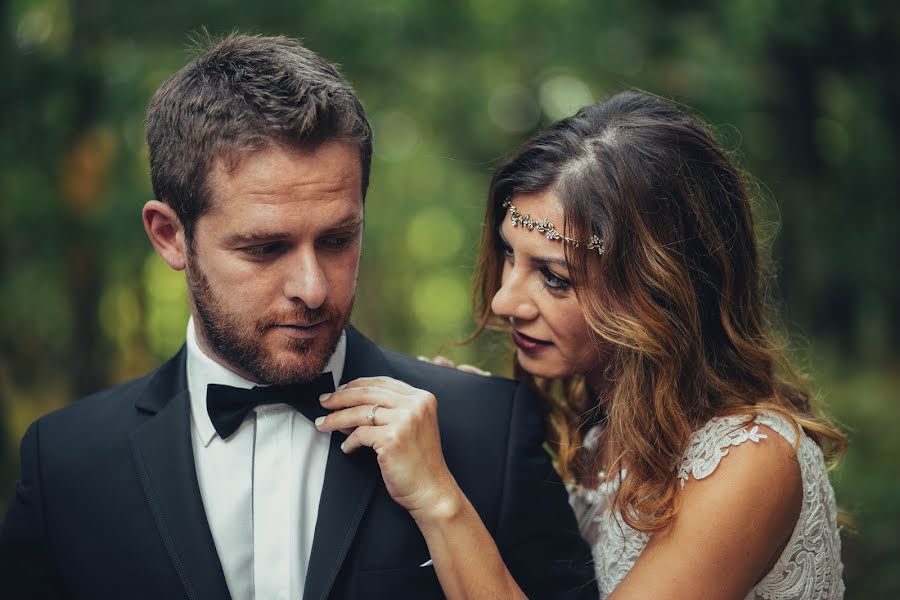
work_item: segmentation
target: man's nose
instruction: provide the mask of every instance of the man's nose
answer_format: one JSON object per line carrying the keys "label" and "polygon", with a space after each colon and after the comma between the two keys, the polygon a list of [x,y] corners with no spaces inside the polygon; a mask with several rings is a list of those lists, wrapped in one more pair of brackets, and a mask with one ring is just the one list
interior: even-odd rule
{"label": "man's nose", "polygon": [[328,297],[329,285],[327,276],[314,250],[310,249],[301,249],[293,260],[289,261],[287,265],[288,271],[285,275],[284,286],[284,294],[293,301],[300,300],[308,309],[316,309],[323,305]]}
{"label": "man's nose", "polygon": [[492,310],[496,315],[506,318],[513,318],[527,321],[537,318],[539,310],[528,292],[526,277],[511,267],[507,266],[504,271],[500,288],[495,294],[491,303]]}

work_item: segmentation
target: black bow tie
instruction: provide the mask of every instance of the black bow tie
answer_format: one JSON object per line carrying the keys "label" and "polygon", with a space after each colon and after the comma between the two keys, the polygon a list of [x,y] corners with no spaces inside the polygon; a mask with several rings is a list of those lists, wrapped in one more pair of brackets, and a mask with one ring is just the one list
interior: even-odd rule
{"label": "black bow tie", "polygon": [[333,392],[335,388],[332,374],[327,371],[311,382],[276,386],[260,386],[249,389],[239,388],[217,384],[208,384],[207,389],[207,410],[212,423],[221,438],[226,439],[235,432],[249,412],[258,406],[272,404],[288,404],[313,421],[318,417],[326,415],[329,411],[321,406],[319,399],[320,395]]}

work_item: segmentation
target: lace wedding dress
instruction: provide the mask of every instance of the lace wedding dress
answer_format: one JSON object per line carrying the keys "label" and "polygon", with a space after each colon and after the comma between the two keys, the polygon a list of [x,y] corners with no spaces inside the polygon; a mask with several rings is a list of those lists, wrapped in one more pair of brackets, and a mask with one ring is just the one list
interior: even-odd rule
{"label": "lace wedding dress", "polygon": [[[803,435],[797,453],[802,477],[803,495],[801,511],[795,528],[783,552],[771,570],[747,595],[747,600],[827,600],[844,598],[839,532],[836,522],[837,511],[833,490],[829,482],[822,453],[812,440]],[[651,535],[630,528],[619,513],[612,510],[610,501],[618,487],[618,481],[614,479],[593,490],[570,485],[570,501],[578,518],[581,533],[591,546],[594,555],[596,575],[601,598],[608,596],[632,568]],[[713,473],[730,447],[746,443],[758,443],[767,436],[758,429],[760,425],[768,427],[792,444],[795,440],[795,430],[782,416],[772,413],[764,413],[754,418],[747,416],[715,417],[693,435],[677,471],[682,487],[689,478],[702,479]]]}

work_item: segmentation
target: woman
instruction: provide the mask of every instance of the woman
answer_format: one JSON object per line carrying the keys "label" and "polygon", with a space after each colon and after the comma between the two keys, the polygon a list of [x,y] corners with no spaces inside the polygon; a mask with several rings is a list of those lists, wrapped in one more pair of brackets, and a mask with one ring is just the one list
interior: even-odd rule
{"label": "woman", "polygon": [[[748,196],[740,174],[705,126],[665,101],[628,91],[587,107],[531,139],[493,177],[477,277],[480,326],[509,328],[516,347],[515,375],[543,391],[551,410],[550,441],[585,538],[593,545],[600,596],[614,598],[841,598],[843,591],[837,512],[825,465],[843,450],[846,438],[815,411],[809,392],[789,372],[781,352],[768,337],[758,253]],[[419,521],[447,596],[465,597],[465,590],[490,589],[505,597],[516,590],[494,546],[442,465],[433,417],[418,409],[428,394],[393,381],[354,382],[326,401],[339,410],[325,420],[323,431],[365,425],[360,415],[382,405],[380,426],[357,429],[346,442],[348,452],[363,444],[376,448],[386,481],[397,483],[400,500]],[[461,568],[464,556],[487,566],[478,573]],[[410,496],[430,499],[411,508]]]}

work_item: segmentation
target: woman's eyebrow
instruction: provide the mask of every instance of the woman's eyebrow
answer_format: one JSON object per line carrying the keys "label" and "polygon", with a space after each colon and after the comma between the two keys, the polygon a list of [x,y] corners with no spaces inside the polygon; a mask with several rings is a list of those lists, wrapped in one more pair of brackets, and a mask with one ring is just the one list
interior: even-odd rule
{"label": "woman's eyebrow", "polygon": [[[532,256],[530,260],[533,264],[542,265],[554,265],[568,270],[569,266],[567,261],[563,258],[536,257]],[[502,241],[507,247],[511,247],[511,246],[503,234],[501,229],[497,227],[497,233]]]}
{"label": "woman's eyebrow", "polygon": [[569,265],[565,259],[550,258],[542,257],[532,257],[531,262],[536,264],[543,265],[552,265],[568,269]]}

